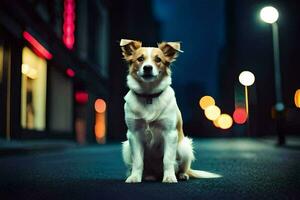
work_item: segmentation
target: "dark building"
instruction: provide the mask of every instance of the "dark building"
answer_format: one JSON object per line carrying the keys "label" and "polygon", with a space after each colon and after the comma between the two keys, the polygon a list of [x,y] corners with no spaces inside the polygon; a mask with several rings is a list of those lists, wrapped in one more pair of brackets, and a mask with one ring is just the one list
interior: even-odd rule
{"label": "dark building", "polygon": [[152,45],[159,41],[159,27],[152,14],[151,1],[113,1],[89,0],[85,1],[67,0],[41,1],[37,0],[11,1],[1,1],[0,16],[0,102],[1,109],[0,120],[0,129],[1,137],[9,139],[26,138],[69,138],[77,140],[79,143],[92,142],[96,140],[101,143],[107,138],[114,140],[119,140],[125,138],[126,132],[124,120],[123,106],[124,102],[123,97],[127,93],[126,80],[127,65],[123,62],[118,42],[123,38],[141,39],[145,44]]}
{"label": "dark building", "polygon": [[97,121],[97,110],[93,108],[96,99],[108,99],[107,81],[108,77],[108,27],[108,15],[104,5],[99,1],[76,1],[72,0],[38,1],[33,0],[17,1],[6,1],[1,1],[0,16],[0,102],[1,109],[0,122],[0,129],[1,137],[9,138],[76,138],[78,142],[95,141],[96,125],[99,121],[98,127],[102,127],[99,133],[101,137],[105,134],[105,110],[101,113],[103,117]]}

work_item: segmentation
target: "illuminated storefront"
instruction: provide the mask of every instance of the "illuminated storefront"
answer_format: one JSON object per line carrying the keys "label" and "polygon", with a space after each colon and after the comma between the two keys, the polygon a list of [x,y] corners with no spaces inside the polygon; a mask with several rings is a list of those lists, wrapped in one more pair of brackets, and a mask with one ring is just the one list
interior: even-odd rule
{"label": "illuminated storefront", "polygon": [[[74,140],[81,144],[92,142],[104,143],[106,134],[106,111],[99,112],[99,105],[96,114],[94,104],[98,98],[107,99],[107,93],[106,82],[103,77],[107,75],[107,67],[100,67],[99,63],[106,65],[107,53],[103,42],[98,39],[96,44],[93,39],[89,40],[84,30],[90,29],[85,21],[92,17],[86,8],[89,3],[70,0],[53,2],[53,6],[40,1],[33,5],[31,1],[19,1],[13,4],[7,0],[1,2],[0,13],[0,130],[0,138],[13,139],[38,139],[42,138],[67,139]],[[87,48],[91,49],[95,55],[100,55],[101,59],[86,53]],[[101,29],[104,36],[99,38],[106,39],[107,33]],[[75,3],[85,4],[77,7]],[[98,4],[97,10],[102,12]],[[94,15],[100,13],[95,11]]]}
{"label": "illuminated storefront", "polygon": [[21,126],[25,129],[38,130],[42,131],[45,130],[46,124],[46,100],[47,78],[47,61],[44,59],[38,56],[31,50],[27,47],[24,47],[22,53],[22,61],[21,70],[22,74],[21,89]]}

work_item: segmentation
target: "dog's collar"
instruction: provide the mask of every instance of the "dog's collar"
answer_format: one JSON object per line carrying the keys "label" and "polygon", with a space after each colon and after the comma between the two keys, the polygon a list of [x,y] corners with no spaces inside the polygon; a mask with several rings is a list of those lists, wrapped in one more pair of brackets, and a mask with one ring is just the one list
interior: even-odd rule
{"label": "dog's collar", "polygon": [[133,93],[137,96],[143,98],[145,98],[146,102],[146,104],[152,104],[153,97],[154,98],[156,98],[160,96],[164,91],[158,92],[159,93],[149,94],[141,94],[136,92],[132,90]]}

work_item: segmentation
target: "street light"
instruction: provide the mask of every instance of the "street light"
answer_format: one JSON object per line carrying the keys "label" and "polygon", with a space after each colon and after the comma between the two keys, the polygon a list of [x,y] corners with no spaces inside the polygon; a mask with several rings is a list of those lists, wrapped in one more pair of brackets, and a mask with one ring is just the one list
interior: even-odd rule
{"label": "street light", "polygon": [[265,7],[261,10],[260,15],[261,18],[264,22],[272,24],[276,22],[279,16],[279,14],[276,8],[275,8],[271,6],[266,6],[268,7]]}
{"label": "street light", "polygon": [[[263,8],[260,12],[260,16],[262,20],[263,21],[272,25],[273,44],[274,62],[274,68],[275,86],[276,102],[275,107],[275,111],[279,114],[281,121],[282,119],[282,114],[285,108],[283,101],[282,95],[281,78],[280,66],[279,51],[279,41],[278,24],[276,23],[278,19],[279,15],[277,9],[271,6],[268,6]],[[281,145],[285,144],[285,139],[284,134],[281,128],[281,123],[279,123],[278,118],[278,114],[277,117],[277,124],[278,140],[278,144]]]}
{"label": "street light", "polygon": [[244,71],[240,73],[239,78],[239,82],[243,85],[245,86],[245,102],[246,110],[247,116],[249,111],[248,106],[248,86],[250,86],[254,83],[255,79],[255,77],[253,73],[249,71]]}

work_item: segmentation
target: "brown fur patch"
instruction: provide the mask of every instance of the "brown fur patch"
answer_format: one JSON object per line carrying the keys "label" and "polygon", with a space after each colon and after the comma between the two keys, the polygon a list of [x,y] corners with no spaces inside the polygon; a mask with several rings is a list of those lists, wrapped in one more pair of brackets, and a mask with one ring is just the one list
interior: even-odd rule
{"label": "brown fur patch", "polygon": [[178,132],[178,142],[179,142],[184,138],[183,127],[183,122],[180,110],[178,108],[177,111],[177,120],[178,118],[176,128]]}

